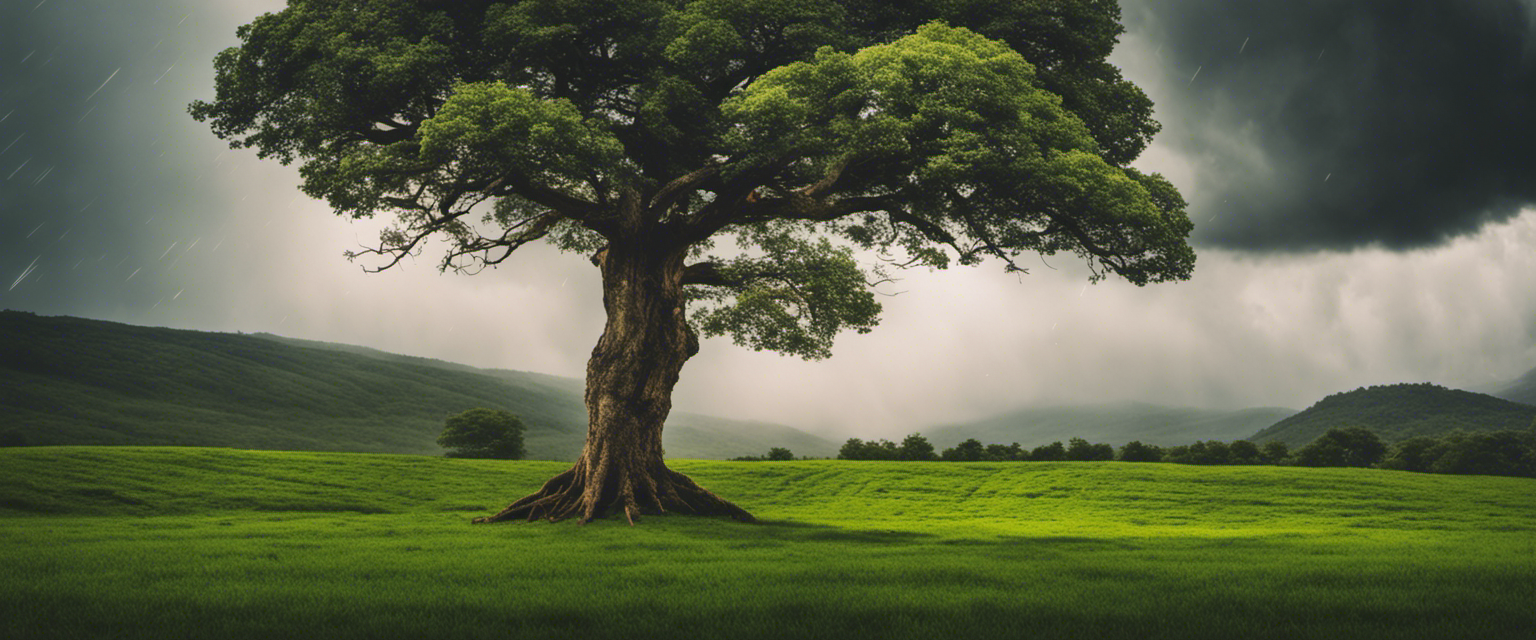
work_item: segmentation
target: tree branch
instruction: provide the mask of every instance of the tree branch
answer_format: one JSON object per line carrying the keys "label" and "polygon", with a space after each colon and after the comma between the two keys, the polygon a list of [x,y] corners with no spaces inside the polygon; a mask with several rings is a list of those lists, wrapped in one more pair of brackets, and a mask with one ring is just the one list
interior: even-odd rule
{"label": "tree branch", "polygon": [[462,273],[468,272],[467,267],[453,265],[453,261],[457,258],[474,254],[487,254],[498,247],[507,249],[498,257],[493,259],[485,255],[476,256],[480,267],[476,272],[505,261],[517,249],[529,243],[542,238],[564,217],[557,212],[550,212],[545,215],[525,220],[505,231],[501,237],[493,239],[482,236],[471,242],[461,243],[459,247],[445,255],[439,269],[445,271],[450,268]]}

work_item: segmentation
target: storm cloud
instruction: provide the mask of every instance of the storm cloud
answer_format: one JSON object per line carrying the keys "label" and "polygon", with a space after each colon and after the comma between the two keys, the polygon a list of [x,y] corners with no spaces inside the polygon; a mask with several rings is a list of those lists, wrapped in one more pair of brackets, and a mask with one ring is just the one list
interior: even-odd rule
{"label": "storm cloud", "polygon": [[1126,24],[1132,36],[1117,58],[1147,72],[1164,131],[1157,140],[1191,164],[1192,183],[1183,184],[1202,243],[1249,250],[1345,249],[1372,245],[1395,249],[1430,246],[1512,216],[1536,199],[1536,57],[1532,6],[1523,0],[1300,0],[1280,2],[1213,0],[1125,2]]}

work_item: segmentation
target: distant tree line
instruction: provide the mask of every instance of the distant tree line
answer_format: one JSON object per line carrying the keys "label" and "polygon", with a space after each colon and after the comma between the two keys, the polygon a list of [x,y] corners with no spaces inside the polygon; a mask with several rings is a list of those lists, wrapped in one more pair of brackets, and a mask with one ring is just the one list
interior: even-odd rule
{"label": "distant tree line", "polygon": [[789,449],[781,447],[774,447],[769,449],[768,453],[764,456],[743,456],[729,459],[735,461],[790,461],[796,458]]}
{"label": "distant tree line", "polygon": [[1016,442],[1008,445],[983,443],[972,438],[937,453],[931,443],[920,434],[909,435],[899,444],[884,439],[869,441],[851,438],[840,449],[837,459],[857,460],[951,461],[955,462],[1088,461],[1160,462],[1205,465],[1281,465],[1323,467],[1372,467],[1419,472],[1536,477],[1536,422],[1530,429],[1486,432],[1453,432],[1439,436],[1418,436],[1387,446],[1375,432],[1362,427],[1332,428],[1317,439],[1292,453],[1284,442],[1272,441],[1260,446],[1244,439],[1228,443],[1214,440],[1167,447],[1132,441],[1117,450],[1110,445],[1072,437],[1065,446],[1059,441],[1027,450]]}

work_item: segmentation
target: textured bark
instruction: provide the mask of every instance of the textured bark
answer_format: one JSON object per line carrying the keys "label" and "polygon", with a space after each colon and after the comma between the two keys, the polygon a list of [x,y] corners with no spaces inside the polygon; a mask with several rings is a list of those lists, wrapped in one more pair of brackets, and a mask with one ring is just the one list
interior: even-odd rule
{"label": "textured bark", "polygon": [[683,293],[684,251],[659,249],[668,243],[648,242],[643,235],[631,242],[610,245],[597,261],[602,272],[607,324],[588,364],[585,401],[589,414],[589,430],[582,455],[571,469],[549,480],[540,490],[517,501],[495,515],[476,519],[475,523],[545,519],[553,521],[576,517],[583,523],[621,510],[632,525],[642,514],[726,515],[745,522],[755,521],[749,513],[694,483],[691,479],[664,466],[661,430],[671,408],[671,395],[684,362],[698,351],[698,338],[685,322]]}

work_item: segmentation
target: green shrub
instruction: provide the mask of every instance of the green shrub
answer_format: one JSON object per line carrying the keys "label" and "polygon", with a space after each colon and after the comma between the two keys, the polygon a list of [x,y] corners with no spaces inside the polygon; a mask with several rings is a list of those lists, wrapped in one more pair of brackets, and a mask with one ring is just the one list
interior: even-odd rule
{"label": "green shrub", "polygon": [[483,408],[476,408],[451,416],[446,420],[444,429],[436,443],[449,450],[445,455],[449,457],[472,458],[517,459],[524,456],[523,434],[524,425],[517,416],[504,410]]}

